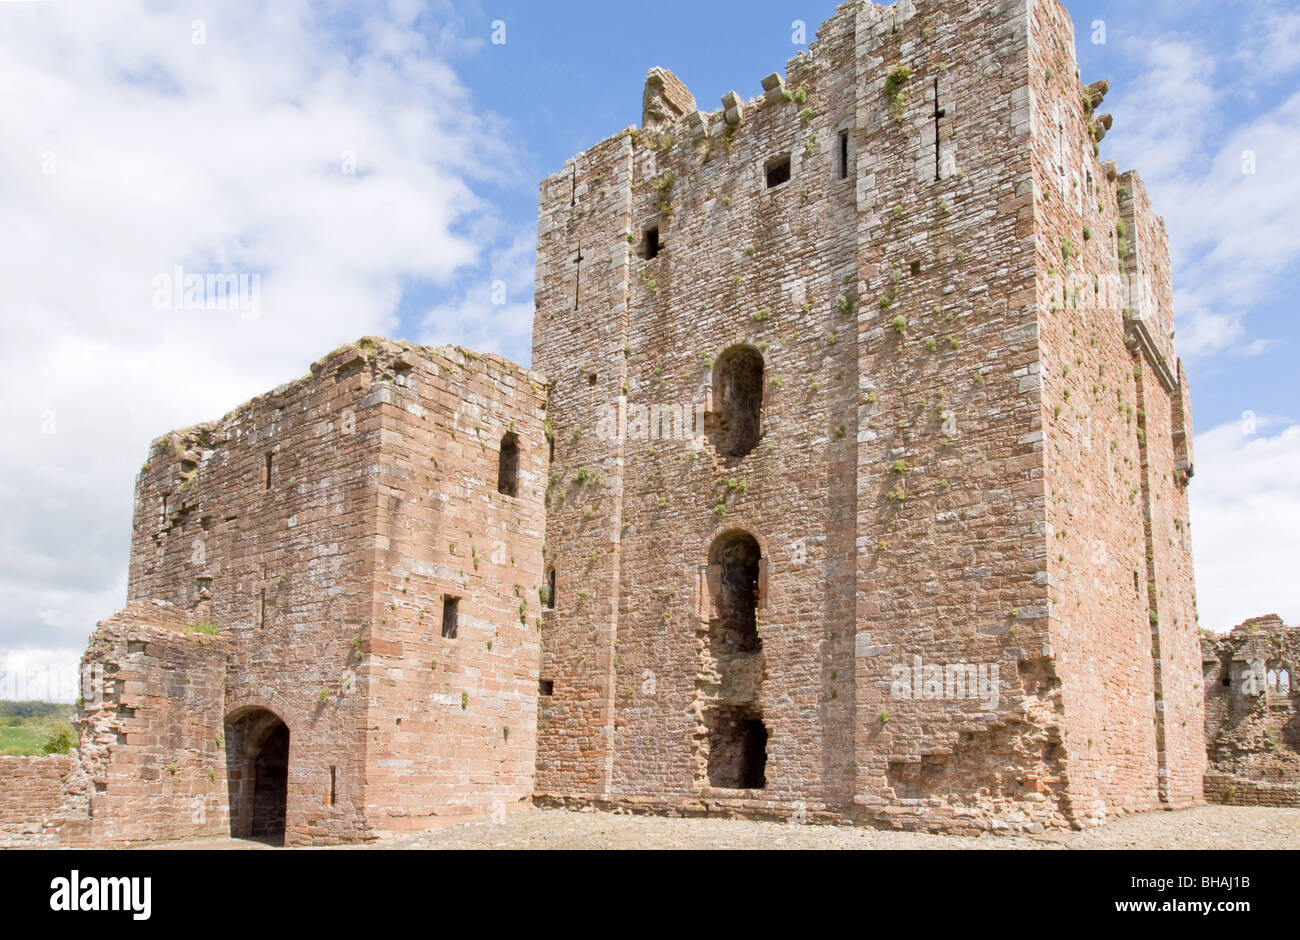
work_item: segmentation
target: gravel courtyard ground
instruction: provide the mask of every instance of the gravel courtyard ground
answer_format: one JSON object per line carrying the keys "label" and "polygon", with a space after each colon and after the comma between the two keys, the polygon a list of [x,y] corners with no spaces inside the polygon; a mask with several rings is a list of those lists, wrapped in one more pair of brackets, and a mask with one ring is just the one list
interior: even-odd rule
{"label": "gravel courtyard ground", "polygon": [[392,838],[371,847],[385,849],[773,849],[796,850],[825,849],[1237,849],[1241,850],[1292,848],[1300,835],[1300,810],[1215,806],[1183,811],[1129,817],[1098,829],[1029,836],[983,836],[975,838],[873,830],[718,819],[677,819],[534,808],[497,823],[482,821],[450,826],[425,833]]}
{"label": "gravel courtyard ground", "polygon": [[[699,850],[724,849],[813,850],[957,850],[962,849],[1213,850],[1293,849],[1300,841],[1300,809],[1210,806],[1190,810],[1128,817],[1101,828],[1030,836],[992,836],[969,837],[712,818],[669,818],[536,808],[510,815],[502,824],[486,820],[451,825],[422,833],[394,837],[366,846],[329,847],[325,851],[356,849],[417,850]],[[154,848],[218,850],[269,849],[265,844],[243,840],[213,840],[158,846]]]}

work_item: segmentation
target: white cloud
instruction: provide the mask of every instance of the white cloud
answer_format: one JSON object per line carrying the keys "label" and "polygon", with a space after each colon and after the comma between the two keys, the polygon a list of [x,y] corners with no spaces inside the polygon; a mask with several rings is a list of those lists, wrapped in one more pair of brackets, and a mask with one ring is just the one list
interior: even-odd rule
{"label": "white cloud", "polygon": [[[1257,355],[1277,340],[1251,335],[1247,320],[1250,309],[1277,297],[1300,261],[1300,227],[1295,224],[1294,206],[1300,203],[1300,176],[1294,172],[1295,155],[1300,152],[1300,93],[1293,93],[1263,112],[1253,105],[1261,72],[1242,78],[1230,60],[1248,54],[1259,58],[1260,69],[1274,75],[1300,64],[1276,51],[1260,50],[1253,33],[1227,53],[1219,54],[1199,41],[1183,39],[1130,40],[1128,51],[1135,58],[1148,62],[1139,78],[1114,94],[1115,133],[1106,142],[1124,168],[1137,167],[1169,229],[1176,287],[1175,305],[1180,331],[1179,352],[1190,361],[1227,350],[1242,355]],[[1243,172],[1252,160],[1255,172]],[[1294,26],[1279,20],[1281,30]]]}
{"label": "white cloud", "polygon": [[1262,416],[1253,435],[1240,423],[1227,424],[1196,436],[1196,474],[1190,488],[1191,516],[1201,627],[1223,631],[1253,617],[1276,612],[1289,624],[1300,623],[1300,594],[1295,587],[1300,561],[1300,425],[1286,426],[1270,437],[1262,433],[1283,423]]}
{"label": "white cloud", "polygon": [[[217,417],[238,403],[303,373],[320,354],[364,334],[394,333],[404,287],[417,282],[456,297],[465,271],[477,269],[492,238],[514,244],[476,189],[516,178],[518,162],[499,120],[475,108],[446,56],[470,51],[446,2],[397,0],[359,15],[341,0],[212,5],[197,15],[189,4],[125,0],[115,3],[0,4],[0,107],[6,129],[0,137],[0,282],[6,286],[0,340],[0,647],[76,650],[100,619],[123,602],[134,477],[152,438],[170,429]],[[245,271],[261,276],[260,312],[254,320],[235,312],[155,310],[152,280],[179,265],[192,272]],[[517,289],[511,317],[531,323],[531,290]],[[203,16],[204,44],[195,44],[195,16]],[[446,338],[458,340],[467,330],[450,323]],[[342,172],[348,155],[355,157],[356,175]]]}
{"label": "white cloud", "polygon": [[15,701],[45,701],[73,703],[79,694],[79,671],[80,651],[71,648],[51,649],[25,648],[7,651],[0,655],[0,700]]}
{"label": "white cloud", "polygon": [[1258,8],[1250,13],[1252,26],[1246,37],[1246,41],[1234,57],[1236,64],[1254,80],[1265,80],[1285,75],[1300,67],[1300,12],[1275,7],[1271,9]]}
{"label": "white cloud", "polygon": [[530,226],[516,233],[512,241],[502,249],[491,251],[484,276],[467,285],[458,298],[427,311],[422,321],[419,342],[429,344],[456,342],[482,352],[493,352],[509,356],[515,349],[526,349],[531,347],[534,305],[533,293],[536,264],[536,227]]}

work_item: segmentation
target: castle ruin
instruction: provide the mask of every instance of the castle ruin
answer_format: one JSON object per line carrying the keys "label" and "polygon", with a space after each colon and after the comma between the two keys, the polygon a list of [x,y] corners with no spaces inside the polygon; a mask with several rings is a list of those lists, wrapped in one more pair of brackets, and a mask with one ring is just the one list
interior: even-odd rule
{"label": "castle ruin", "polygon": [[1206,767],[1205,720],[1187,498],[1193,467],[1189,390],[1175,352],[1168,238],[1139,177],[1099,158],[1106,84],[1080,81],[1070,19],[1057,0],[901,0],[888,8],[852,0],[750,101],[733,92],[707,112],[668,70],[649,72],[641,123],[582,152],[541,185],[533,372],[497,358],[370,339],[334,352],[299,380],[208,424],[157,440],[138,479],[128,609],[100,627],[85,658],[80,752],[41,761],[0,760],[0,772],[41,816],[0,803],[0,840],[104,843],[236,834],[300,844],[355,841],[539,802],[678,814],[719,813],[971,833],[1093,826],[1127,813],[1199,804]]}
{"label": "castle ruin", "polygon": [[1206,701],[1206,734],[1210,765],[1205,780],[1205,796],[1208,801],[1238,805],[1300,806],[1300,679],[1295,670],[1300,661],[1300,627],[1286,627],[1276,614],[1249,620],[1222,636],[1207,636],[1202,639]]}

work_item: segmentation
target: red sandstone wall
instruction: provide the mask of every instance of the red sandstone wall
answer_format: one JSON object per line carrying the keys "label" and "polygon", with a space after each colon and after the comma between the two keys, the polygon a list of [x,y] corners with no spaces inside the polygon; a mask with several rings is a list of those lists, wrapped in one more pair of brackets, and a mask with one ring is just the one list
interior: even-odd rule
{"label": "red sandstone wall", "polygon": [[546,494],[547,568],[556,570],[555,610],[544,613],[540,678],[554,683],[554,692],[539,705],[537,791],[571,796],[604,797],[610,794],[614,735],[614,666],[623,537],[624,448],[597,433],[597,411],[631,390],[628,309],[634,244],[641,232],[632,218],[631,192],[636,146],[631,137],[621,134],[576,157],[563,172],[541,184],[533,364],[551,380],[550,426],[555,448]]}
{"label": "red sandstone wall", "polygon": [[[367,341],[335,352],[314,365],[310,375],[245,404],[217,422],[167,436],[155,444],[137,485],[130,598],[160,598],[213,621],[233,644],[226,698],[227,717],[263,708],[277,714],[290,728],[289,841],[304,842],[365,838],[369,827],[363,811],[367,694],[354,640],[366,638],[372,610],[371,586],[366,575],[375,523],[373,467],[380,448],[375,343]],[[333,767],[335,803],[329,803]]]}
{"label": "red sandstone wall", "polygon": [[[1045,642],[1048,611],[1044,555],[1040,357],[1033,277],[1033,203],[1026,5],[917,4],[915,17],[896,28],[886,17],[864,49],[858,119],[873,159],[861,174],[860,262],[866,286],[859,317],[858,622],[857,802],[866,814],[910,828],[1039,827],[1060,821],[1052,668]],[[946,669],[963,663],[997,669],[1003,687],[996,705],[942,694],[901,697],[892,670],[914,665],[917,656],[924,666]],[[890,110],[888,75],[902,64],[911,68],[900,118]],[[939,90],[940,179],[935,180],[935,79]]]}
{"label": "red sandstone wall", "polygon": [[[1071,813],[1079,823],[1096,823],[1121,813],[1153,809],[1164,799],[1175,806],[1199,802],[1203,747],[1187,500],[1175,453],[1177,431],[1191,432],[1184,389],[1156,381],[1155,367],[1172,355],[1172,300],[1166,235],[1135,173],[1119,175],[1114,165],[1099,161],[1089,125],[1098,116],[1084,104],[1068,16],[1056,2],[1034,3],[1033,77],[1036,121],[1035,178],[1038,191],[1038,252],[1048,454],[1049,582],[1053,590],[1053,632],[1066,717],[1066,761]],[[1131,318],[1139,316],[1155,340],[1148,355],[1134,347]],[[1168,375],[1181,384],[1180,369]]]}
{"label": "red sandstone wall", "polygon": [[[911,3],[841,10],[763,98],[681,118],[647,90],[647,126],[586,151],[542,187],[535,358],[554,380],[555,457],[547,539],[561,590],[541,669],[558,687],[542,713],[539,790],[650,805],[853,811],[911,826],[1083,824],[1158,803],[1153,609],[1174,661],[1163,667],[1171,716],[1161,732],[1172,800],[1195,801],[1197,716],[1186,650],[1193,590],[1184,544],[1186,503],[1175,471],[1191,463],[1184,387],[1146,416],[1125,331],[1118,172],[1097,160],[1065,10],[1046,0],[1009,4]],[[702,778],[701,720],[718,679],[708,655],[705,562],[713,537],[733,527],[754,533],[765,554],[760,621],[769,784],[763,792],[717,793]],[[711,363],[736,342],[764,355],[763,442],[745,459],[726,460],[709,444],[592,438],[602,412],[709,398]],[[889,680],[918,655],[926,665],[997,665],[1004,687],[1001,702],[899,700]],[[1131,227],[1149,250],[1140,291],[1150,329],[1172,330],[1163,230],[1145,204]],[[778,155],[790,154],[792,182],[768,189],[764,169]],[[838,180],[838,131],[850,130],[851,180]],[[657,225],[663,251],[648,259],[644,232]],[[1172,356],[1165,336],[1150,355]]]}
{"label": "red sandstone wall", "polygon": [[222,724],[228,643],[224,638],[184,632],[189,622],[177,609],[138,603],[100,625],[83,659],[83,707],[79,721],[81,770],[89,777],[91,815],[88,841],[97,844],[186,840],[228,835],[226,766]]}
{"label": "red sandstone wall", "polygon": [[1080,822],[1097,823],[1114,814],[1155,808],[1158,804],[1153,667],[1148,613],[1137,386],[1133,360],[1125,341],[1118,241],[1117,179],[1112,179],[1093,149],[1068,16],[1058,3],[1035,2],[1035,55],[1031,66],[1036,106],[1035,180],[1040,193],[1038,257],[1045,357],[1044,419],[1048,426],[1049,566],[1054,606],[1053,634],[1067,719],[1064,770],[1068,776],[1071,813]]}
{"label": "red sandstone wall", "polygon": [[[221,421],[174,434],[156,443],[138,484],[130,597],[164,599],[217,626],[232,648],[225,692],[227,722],[270,712],[290,728],[287,839],[296,844],[372,839],[375,830],[415,825],[434,814],[481,811],[530,793],[533,766],[538,590],[541,568],[544,392],[540,380],[500,360],[365,339],[314,363],[310,375],[240,407]],[[523,489],[512,504],[495,492],[500,436],[513,427],[523,443]],[[464,596],[465,638],[449,646],[440,639],[442,594]],[[460,709],[462,691],[472,706]]]}
{"label": "red sandstone wall", "polygon": [[1205,686],[1205,738],[1208,743],[1209,768],[1203,781],[1206,800],[1235,805],[1300,806],[1300,688],[1297,666],[1300,661],[1300,628],[1286,628],[1276,615],[1249,620],[1226,635],[1205,635],[1201,641]]}
{"label": "red sandstone wall", "polygon": [[[419,828],[443,816],[490,812],[527,801],[534,792],[543,542],[548,443],[544,430],[546,388],[542,378],[501,359],[448,349],[412,352],[396,360],[396,375],[376,407],[381,444],[375,469],[374,608],[364,673],[372,704],[369,713],[366,806],[372,825],[385,830]],[[519,444],[518,487],[513,497],[497,491],[502,440],[513,433]],[[457,638],[442,637],[444,597],[460,598]]]}
{"label": "red sandstone wall", "polygon": [[75,750],[72,754],[41,757],[0,757],[0,848],[52,845],[67,841],[84,839],[88,828],[83,779],[77,795],[77,756]]}

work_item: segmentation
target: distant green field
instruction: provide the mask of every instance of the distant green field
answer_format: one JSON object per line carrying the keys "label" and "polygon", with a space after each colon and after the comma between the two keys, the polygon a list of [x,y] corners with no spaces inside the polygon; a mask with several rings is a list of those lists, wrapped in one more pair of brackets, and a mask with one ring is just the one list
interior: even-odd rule
{"label": "distant green field", "polygon": [[68,748],[77,746],[78,736],[68,719],[73,710],[71,706],[45,703],[17,702],[0,702],[0,756],[25,756],[67,752]]}

